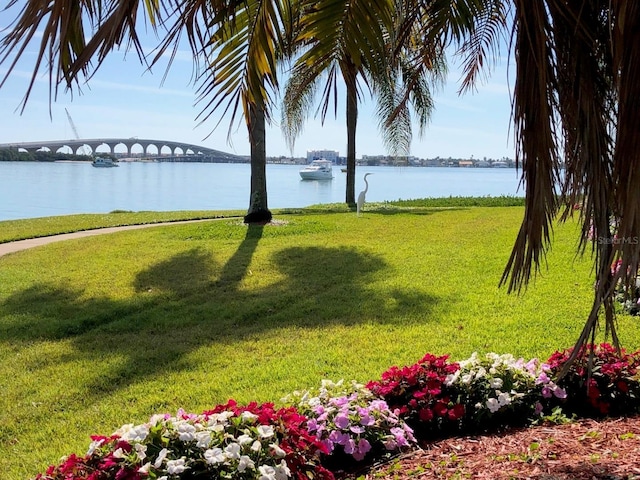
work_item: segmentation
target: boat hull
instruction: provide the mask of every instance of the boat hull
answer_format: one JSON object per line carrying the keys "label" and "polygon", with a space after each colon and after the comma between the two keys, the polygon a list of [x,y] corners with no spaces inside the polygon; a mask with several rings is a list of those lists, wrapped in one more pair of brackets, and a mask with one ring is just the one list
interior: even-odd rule
{"label": "boat hull", "polygon": [[107,158],[108,159],[101,158],[97,158],[92,162],[92,166],[98,168],[107,168],[118,167],[119,165],[111,159]]}
{"label": "boat hull", "polygon": [[332,163],[326,160],[314,160],[311,164],[299,171],[300,177],[304,180],[329,180],[333,178]]}
{"label": "boat hull", "polygon": [[301,171],[299,172],[301,179],[306,180],[330,180],[334,177],[333,176],[331,172],[307,172]]}

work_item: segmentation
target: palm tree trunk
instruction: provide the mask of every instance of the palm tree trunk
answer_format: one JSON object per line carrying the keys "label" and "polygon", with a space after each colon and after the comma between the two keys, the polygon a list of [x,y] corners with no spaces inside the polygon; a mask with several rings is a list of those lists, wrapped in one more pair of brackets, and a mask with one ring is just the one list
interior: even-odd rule
{"label": "palm tree trunk", "polygon": [[266,141],[265,118],[265,111],[263,106],[255,105],[249,105],[249,135],[251,159],[251,181],[250,200],[248,212],[244,219],[244,223],[267,223],[271,220],[272,215],[268,208],[267,199],[266,170]]}
{"label": "palm tree trunk", "polygon": [[346,191],[346,203],[350,206],[355,206],[355,184],[356,162],[356,136],[358,108],[357,89],[356,84],[357,72],[355,66],[352,62],[348,61],[347,66],[343,71],[345,75],[345,81],[347,93],[346,110],[347,140],[347,168]]}

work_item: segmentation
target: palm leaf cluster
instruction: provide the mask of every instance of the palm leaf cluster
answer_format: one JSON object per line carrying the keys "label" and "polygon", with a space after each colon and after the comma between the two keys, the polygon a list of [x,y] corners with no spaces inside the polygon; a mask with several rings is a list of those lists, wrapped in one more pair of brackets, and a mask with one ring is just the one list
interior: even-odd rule
{"label": "palm leaf cluster", "polygon": [[[637,167],[639,133],[637,104],[640,93],[637,77],[640,57],[634,52],[640,23],[640,6],[635,2],[586,0],[530,2],[526,0],[514,0],[513,5],[513,45],[516,62],[516,74],[513,98],[513,117],[517,145],[516,158],[522,168],[526,195],[525,216],[503,277],[510,289],[519,289],[527,283],[533,269],[538,269],[552,238],[552,223],[561,210],[565,219],[578,207],[582,225],[581,251],[590,245],[594,254],[596,283],[593,306],[577,344],[594,343],[600,312],[604,312],[606,330],[618,345],[615,327],[613,297],[618,281],[628,285],[635,281],[640,251],[638,241],[640,230],[640,173]],[[621,268],[612,272],[612,264],[621,260]]]}

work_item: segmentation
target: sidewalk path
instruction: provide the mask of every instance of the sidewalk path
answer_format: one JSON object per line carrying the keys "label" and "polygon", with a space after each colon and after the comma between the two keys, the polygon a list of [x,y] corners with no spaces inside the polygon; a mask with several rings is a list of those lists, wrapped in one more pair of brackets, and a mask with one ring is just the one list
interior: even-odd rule
{"label": "sidewalk path", "polygon": [[4,243],[0,243],[0,257],[10,253],[16,252],[27,249],[52,243],[61,241],[106,234],[122,231],[162,226],[218,220],[221,218],[219,218],[178,221],[124,226],[102,228],[75,232],[22,240]]}

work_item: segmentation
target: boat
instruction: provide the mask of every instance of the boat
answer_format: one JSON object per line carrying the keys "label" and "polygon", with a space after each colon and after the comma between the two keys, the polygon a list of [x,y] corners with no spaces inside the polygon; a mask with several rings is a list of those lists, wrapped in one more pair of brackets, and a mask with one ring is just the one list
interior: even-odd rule
{"label": "boat", "polygon": [[324,159],[315,160],[310,164],[305,167],[298,172],[303,180],[329,180],[333,178],[332,163],[331,161]]}
{"label": "boat", "polygon": [[111,158],[107,157],[95,157],[93,161],[92,162],[92,166],[97,167],[103,168],[106,167],[119,167],[118,163]]}

